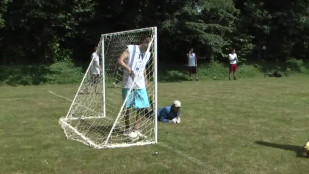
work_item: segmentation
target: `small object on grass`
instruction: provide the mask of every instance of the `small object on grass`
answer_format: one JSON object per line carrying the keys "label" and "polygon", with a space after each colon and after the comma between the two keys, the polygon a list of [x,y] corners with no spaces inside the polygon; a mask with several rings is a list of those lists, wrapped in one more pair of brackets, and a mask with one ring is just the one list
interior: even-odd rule
{"label": "small object on grass", "polygon": [[160,153],[156,151],[152,153],[154,154],[152,155],[158,155]]}

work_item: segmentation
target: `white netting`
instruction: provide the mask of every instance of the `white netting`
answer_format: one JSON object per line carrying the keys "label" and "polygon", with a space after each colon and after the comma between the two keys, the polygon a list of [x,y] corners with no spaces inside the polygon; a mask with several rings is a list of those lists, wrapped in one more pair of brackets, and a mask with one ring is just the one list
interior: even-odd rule
{"label": "white netting", "polygon": [[[90,69],[92,65],[92,60],[89,66],[68,112],[65,117],[60,118],[59,122],[64,130],[67,138],[82,142],[85,144],[90,145],[96,148],[113,147],[122,147],[136,145],[150,144],[156,142],[156,119],[154,118],[156,114],[156,60],[156,27],[133,30],[102,35],[97,51],[100,58],[101,69],[104,71],[98,77],[94,77],[91,73]],[[146,37],[150,37],[151,42],[149,43],[148,50],[151,53],[148,61],[144,60],[143,63],[145,68],[145,72],[139,71],[137,76],[142,75],[146,72],[146,77],[148,81],[147,91],[150,104],[148,108],[142,109],[126,109],[123,102],[130,102],[130,97],[125,97],[124,101],[122,95],[122,87],[123,69],[118,62],[118,59],[128,45],[140,45]],[[129,94],[133,94],[134,99],[135,89],[130,88]]]}

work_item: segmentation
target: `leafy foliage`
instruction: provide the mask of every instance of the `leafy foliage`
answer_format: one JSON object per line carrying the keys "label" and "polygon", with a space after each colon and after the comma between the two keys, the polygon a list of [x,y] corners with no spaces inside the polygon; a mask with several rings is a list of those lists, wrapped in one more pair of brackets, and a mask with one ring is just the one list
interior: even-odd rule
{"label": "leafy foliage", "polygon": [[231,41],[229,37],[234,30],[236,26],[235,23],[238,11],[233,5],[233,1],[216,1],[205,0],[192,3],[188,3],[173,14],[170,18],[163,22],[162,27],[163,33],[167,33],[165,37],[170,38],[175,38],[166,43],[174,46],[172,48],[174,54],[180,48],[184,48],[195,47],[200,53],[209,57],[211,61],[225,57],[224,50],[225,47],[231,47]]}
{"label": "leafy foliage", "polygon": [[206,57],[207,61],[216,62],[226,61],[226,57],[232,48],[236,48],[238,55],[243,62],[250,60],[261,61],[284,62],[291,57],[298,59],[307,60],[309,53],[309,23],[308,19],[309,13],[308,8],[309,4],[308,0],[267,1],[263,0],[132,0],[128,1],[120,0],[107,1],[89,0],[57,0],[53,1],[41,0],[20,1],[4,0],[0,2],[0,63],[7,64],[29,64],[38,63],[49,64],[68,59],[74,62],[88,62],[89,52],[98,41],[100,34],[150,26],[158,26],[159,39],[159,61],[185,63],[187,50],[191,47],[195,48],[198,56]]}
{"label": "leafy foliage", "polygon": [[5,31],[8,37],[4,37],[4,53],[3,51],[4,62],[9,63],[53,63],[53,52],[50,52],[51,47],[55,41],[54,37],[62,48],[68,48],[72,43],[75,36],[85,33],[85,28],[81,28],[80,24],[87,21],[93,13],[94,3],[92,0],[68,0],[64,1],[60,0],[55,1],[35,0],[29,1],[22,0],[18,1],[14,1],[9,4],[5,19],[6,21]]}
{"label": "leafy foliage", "polygon": [[68,61],[59,62],[49,65],[51,66],[41,65],[20,65],[12,67],[10,66],[0,66],[0,84],[7,84],[15,86],[16,85],[28,85],[51,84],[63,84],[76,83],[80,82],[83,76],[83,72],[81,67],[76,67],[72,62]]}

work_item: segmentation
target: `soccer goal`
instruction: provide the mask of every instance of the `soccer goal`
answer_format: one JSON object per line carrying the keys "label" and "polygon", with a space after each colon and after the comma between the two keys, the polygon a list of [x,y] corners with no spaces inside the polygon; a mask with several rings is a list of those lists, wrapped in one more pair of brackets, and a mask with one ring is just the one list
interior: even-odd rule
{"label": "soccer goal", "polygon": [[[97,53],[100,59],[101,73],[94,79],[91,73],[93,59],[90,63],[66,116],[61,117],[59,122],[67,138],[73,140],[78,141],[95,148],[105,148],[124,147],[157,143],[157,49],[157,27],[145,28],[106,34],[102,34],[97,47]],[[123,95],[124,74],[126,70],[118,63],[118,59],[129,45],[139,46],[146,37],[150,41],[146,51],[147,54],[142,55],[142,60],[139,64],[135,75],[132,81],[133,85],[128,90],[127,94]],[[142,76],[149,81],[146,84],[146,90],[149,103],[149,107],[141,109],[137,109],[126,105],[135,95],[133,86],[137,83],[138,78]],[[136,131],[136,134],[130,134]]]}

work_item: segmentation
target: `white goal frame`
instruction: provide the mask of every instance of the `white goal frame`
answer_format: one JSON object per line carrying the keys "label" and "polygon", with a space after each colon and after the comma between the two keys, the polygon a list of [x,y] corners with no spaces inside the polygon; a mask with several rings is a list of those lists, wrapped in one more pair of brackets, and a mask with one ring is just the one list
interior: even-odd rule
{"label": "white goal frame", "polygon": [[[59,122],[67,138],[77,141],[97,149],[106,148],[126,147],[153,144],[158,143],[157,103],[158,92],[157,77],[158,72],[157,65],[157,27],[147,27],[149,28],[144,28],[111,33],[101,35],[100,41],[98,44],[98,49],[97,53],[100,57],[102,72],[100,76],[100,85],[102,85],[102,91],[100,91],[102,95],[102,101],[95,100],[90,102],[98,103],[102,110],[93,109],[91,105],[86,102],[83,105],[82,94],[83,90],[88,89],[87,84],[89,80],[89,73],[93,61],[92,59],[81,82],[66,116],[60,117]],[[108,38],[115,37],[124,35],[124,36],[136,33],[141,33],[145,31],[151,33],[151,41],[147,50],[149,52],[151,48],[151,74],[152,82],[151,95],[153,100],[152,105],[153,114],[152,118],[142,118],[145,120],[145,124],[150,130],[152,138],[145,136],[144,139],[126,142],[127,140],[124,138],[113,138],[117,139],[117,143],[113,143],[111,139],[116,136],[115,133],[119,126],[123,116],[125,104],[128,100],[128,96],[126,96],[119,109],[117,116],[111,117],[107,114],[107,107],[109,104],[107,100],[107,94],[108,86],[106,85],[107,81],[107,75],[106,70],[107,62],[105,61],[108,57],[105,51],[106,46],[105,43]],[[97,131],[94,135],[88,136],[92,129],[96,129],[102,125],[101,131],[104,131],[104,138],[99,137],[99,133]],[[76,107],[77,108],[84,111],[84,114],[78,114]],[[144,59],[143,64],[145,67],[147,62]],[[106,121],[113,124],[104,125]],[[144,73],[139,69],[138,74]],[[94,114],[87,115],[87,111]],[[133,86],[129,90],[131,93]],[[94,96],[94,92],[90,94]],[[93,138],[97,133],[97,137]],[[98,141],[93,139],[100,139]],[[133,82],[134,85],[136,79]],[[153,125],[153,128],[149,127]],[[112,128],[106,128],[104,126],[108,127]],[[124,142],[120,142],[123,139]]]}

